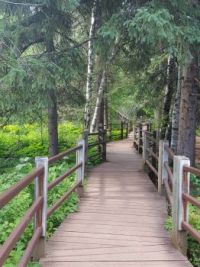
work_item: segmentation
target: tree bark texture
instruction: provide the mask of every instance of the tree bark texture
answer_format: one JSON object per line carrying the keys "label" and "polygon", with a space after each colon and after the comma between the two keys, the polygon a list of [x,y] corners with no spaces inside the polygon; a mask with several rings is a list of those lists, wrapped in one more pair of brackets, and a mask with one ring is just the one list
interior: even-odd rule
{"label": "tree bark texture", "polygon": [[54,89],[50,89],[48,93],[48,128],[49,146],[49,155],[52,156],[58,154],[58,122],[57,105],[57,101],[56,94]]}
{"label": "tree bark texture", "polygon": [[183,70],[183,81],[181,89],[180,115],[179,124],[178,146],[177,150],[178,154],[186,156],[190,158],[191,165],[195,166],[195,145],[196,127],[196,123],[197,101],[197,85],[194,79],[198,77],[198,62],[197,58],[192,58],[194,59],[190,59],[188,63],[184,65]]}
{"label": "tree bark texture", "polygon": [[172,115],[171,140],[171,147],[173,150],[176,155],[177,153],[178,140],[179,124],[180,106],[181,94],[181,90],[182,84],[181,86],[182,80],[182,69],[180,65],[178,67],[178,76],[176,93],[174,102],[173,106]]}
{"label": "tree bark texture", "polygon": [[96,8],[97,2],[98,1],[94,0],[93,7],[91,13],[91,19],[89,35],[88,50],[88,60],[87,73],[86,92],[86,101],[85,108],[84,125],[86,130],[89,130],[91,118],[91,100],[92,96],[93,80],[93,76],[94,60],[93,41],[95,34],[95,30],[96,12]]}
{"label": "tree bark texture", "polygon": [[[48,129],[49,149],[49,155],[52,156],[58,154],[59,150],[58,149],[58,117],[57,104],[57,100],[56,89],[52,88],[48,88],[47,98],[48,100]],[[53,37],[51,33],[49,33],[47,38],[46,41],[46,48],[47,52],[51,52],[55,50],[54,49]]]}
{"label": "tree bark texture", "polygon": [[100,109],[102,100],[106,86],[107,80],[107,73],[109,68],[112,61],[116,55],[118,50],[118,41],[116,38],[115,43],[111,51],[110,56],[109,56],[101,74],[101,79],[98,87],[97,94],[96,102],[95,107],[91,124],[90,131],[93,132],[94,132],[97,126],[99,118]]}
{"label": "tree bark texture", "polygon": [[94,112],[93,117],[91,124],[91,132],[94,132],[97,126],[97,124],[99,117],[101,106],[102,101],[105,88],[106,82],[106,69],[104,69],[102,75],[100,83],[97,94],[96,103]]}
{"label": "tree bark texture", "polygon": [[168,127],[170,127],[169,123],[170,121],[170,113],[171,103],[173,98],[174,90],[174,85],[176,78],[175,63],[175,59],[171,56],[168,57],[167,76],[167,81],[165,89],[165,93],[163,107],[163,121],[161,137],[164,138],[166,134]]}
{"label": "tree bark texture", "polygon": [[108,100],[106,94],[106,93],[105,91],[104,98],[104,127],[107,131],[109,122],[108,119]]}

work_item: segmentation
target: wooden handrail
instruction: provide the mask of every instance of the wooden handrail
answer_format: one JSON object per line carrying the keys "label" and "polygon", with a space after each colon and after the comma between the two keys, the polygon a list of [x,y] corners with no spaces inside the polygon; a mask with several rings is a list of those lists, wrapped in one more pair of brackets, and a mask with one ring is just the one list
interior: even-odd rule
{"label": "wooden handrail", "polygon": [[88,144],[88,148],[94,147],[103,143],[98,141],[97,142],[91,143]]}
{"label": "wooden handrail", "polygon": [[182,224],[182,228],[186,231],[192,236],[193,236],[194,239],[200,243],[200,233],[196,230],[189,224],[187,222],[183,221]]}
{"label": "wooden handrail", "polygon": [[172,202],[173,204],[172,199],[172,194],[171,196],[172,193],[169,186],[168,181],[167,179],[164,179],[164,184],[166,192],[166,195],[169,202],[172,207]]}
{"label": "wooden handrail", "polygon": [[83,163],[81,161],[80,163],[75,165],[75,166],[71,168],[63,174],[60,176],[56,178],[49,184],[48,185],[48,190],[50,190],[57,185],[62,181],[63,181],[63,179],[67,177],[80,167],[81,167]]}
{"label": "wooden handrail", "polygon": [[[37,249],[38,241],[44,249],[44,245],[46,226],[46,214],[49,217],[78,187],[82,185],[84,175],[85,157],[86,153],[84,149],[85,147],[86,139],[84,139],[78,143],[78,145],[68,150],[58,154],[50,158],[45,158],[37,157],[36,162],[37,168],[35,169],[21,180],[0,195],[0,208],[4,207],[8,203],[24,189],[35,180],[35,188],[36,196],[35,200],[24,216],[21,221],[3,244],[0,251],[0,266],[7,259],[11,251],[29,223],[35,214],[35,229],[32,238],[30,240],[18,266],[22,267],[26,266],[35,248],[37,257],[40,253]],[[47,186],[48,166],[62,159],[73,152],[77,152],[77,164],[55,179]],[[50,190],[61,182],[72,173],[76,171],[77,169],[77,180],[75,184],[50,207],[49,207],[46,213],[47,194],[47,189]],[[87,149],[97,145],[102,145],[102,159],[105,159],[106,148],[104,147],[106,143],[105,135],[106,131],[100,127],[98,133],[85,134],[86,138],[89,136],[93,136],[97,135],[99,138],[98,142],[87,145]],[[124,122],[121,126],[121,132],[114,135],[124,137],[124,130],[126,130],[126,138],[128,134],[128,124]],[[125,124],[127,128],[123,128]],[[97,155],[92,155],[93,157]]]}
{"label": "wooden handrail", "polygon": [[149,167],[154,173],[158,178],[158,172],[147,159],[146,162],[146,163]]}
{"label": "wooden handrail", "polygon": [[[29,223],[35,214],[35,230],[31,239],[18,266],[25,267],[27,264],[37,243],[40,242],[41,238],[45,236],[46,224],[46,214],[47,192],[47,184],[48,166],[48,162],[53,163],[58,160],[62,159],[65,156],[76,151],[81,150],[77,155],[77,164],[62,175],[58,177],[52,182],[49,184],[48,188],[49,190],[61,182],[64,178],[68,176],[73,172],[80,168],[82,169],[77,173],[78,181],[73,187],[52,206],[48,211],[52,213],[56,209],[60,206],[63,202],[77,187],[81,185],[83,177],[84,166],[83,165],[85,151],[84,153],[83,149],[85,145],[84,141],[80,141],[77,146],[50,158],[51,159],[38,157],[37,156],[36,161],[37,168],[35,169],[21,180],[12,186],[0,195],[0,208],[4,207],[8,203],[16,196],[25,188],[35,180],[36,199],[23,217],[21,221],[17,226],[12,232],[8,238],[4,243],[1,248],[0,253],[0,267],[8,257],[11,251]],[[42,247],[44,243],[42,241]],[[39,178],[36,180],[35,178]]]}
{"label": "wooden handrail", "polygon": [[156,144],[158,144],[158,140],[156,139],[151,136],[148,136],[147,134],[147,139],[148,139],[155,143]]}
{"label": "wooden handrail", "polygon": [[184,200],[191,203],[192,204],[200,209],[200,201],[199,201],[195,198],[188,194],[183,192],[182,194],[183,200]]}
{"label": "wooden handrail", "polygon": [[200,169],[195,168],[190,166],[184,166],[183,169],[184,172],[189,172],[196,175],[200,177]]}
{"label": "wooden handrail", "polygon": [[168,155],[169,155],[172,160],[175,154],[171,148],[167,145],[164,146],[164,147],[168,153]]}
{"label": "wooden handrail", "polygon": [[99,153],[96,153],[91,155],[87,158],[90,160],[96,157],[99,157],[100,156]]}
{"label": "wooden handrail", "polygon": [[152,150],[148,148],[145,150],[147,150],[150,155],[151,155],[158,161],[159,158],[157,154],[152,151]]}
{"label": "wooden handrail", "polygon": [[69,189],[71,190],[68,190],[59,200],[58,199],[56,203],[47,210],[47,217],[49,217],[55,210],[59,208],[62,203],[70,196],[72,192],[74,192],[77,187],[81,185],[82,181],[80,181],[76,183]]}
{"label": "wooden handrail", "polygon": [[4,262],[7,258],[9,254],[21,236],[28,224],[31,220],[36,212],[37,211],[41,208],[43,202],[43,198],[41,197],[37,198],[32,205],[26,213],[19,224],[17,226],[13,232],[12,232],[8,238],[4,243],[1,248],[0,253],[0,266],[2,266]]}
{"label": "wooden handrail", "polygon": [[[188,190],[188,192],[182,192],[183,210],[183,215],[182,228],[190,234],[194,239],[200,243],[200,233],[190,225],[187,221],[187,217],[188,208],[187,210],[188,202],[200,209],[200,201],[195,198],[189,194],[189,189]],[[200,170],[196,168],[186,165],[184,165],[183,168],[183,175],[185,175],[189,173],[192,173],[198,176],[200,176]],[[186,187],[187,189],[189,186],[187,179],[184,178],[182,188]],[[188,177],[186,176],[185,176],[183,177]]]}
{"label": "wooden handrail", "polygon": [[30,241],[29,242],[27,247],[25,251],[23,256],[22,257],[18,266],[19,267],[23,267],[27,266],[28,263],[31,257],[33,251],[38,242],[40,237],[42,233],[42,227],[38,227],[35,231]]}
{"label": "wooden handrail", "polygon": [[[159,156],[157,156],[156,152],[150,149],[152,143],[148,141],[152,141],[153,145],[158,143],[158,140],[152,136],[152,133],[148,131],[143,131],[143,157],[144,161],[157,177],[159,173],[158,182],[158,189],[159,193],[163,194],[162,185],[164,184],[167,199],[172,208],[173,231],[174,241],[175,246],[177,246],[179,240],[183,240],[183,247],[184,245],[184,240],[186,240],[186,234],[183,230],[187,231],[190,234],[200,243],[200,233],[196,230],[187,222],[188,218],[188,202],[200,209],[200,201],[189,194],[189,177],[188,173],[191,173],[199,177],[200,177],[200,169],[195,168],[190,166],[190,162],[188,158],[181,156],[176,156],[173,150],[169,146],[168,142],[163,140],[159,140]],[[136,149],[141,146],[141,126],[137,127],[139,128],[135,128],[134,139],[134,144],[136,145]],[[154,165],[150,161],[152,158],[158,160],[158,171]],[[171,169],[168,162],[170,157],[173,161],[173,172]],[[149,155],[153,156],[149,159],[148,157]],[[184,174],[184,177],[181,176]]]}
{"label": "wooden handrail", "polygon": [[31,172],[31,173],[26,176],[21,180],[12,186],[0,195],[0,208],[4,207],[8,202],[9,202],[16,196],[26,187],[38,176],[38,177],[44,173],[44,167],[39,167]]}
{"label": "wooden handrail", "polygon": [[70,149],[64,152],[58,154],[50,158],[49,159],[49,164],[51,164],[57,161],[70,154],[73,152],[75,152],[83,147],[81,145],[77,145],[77,146]]}
{"label": "wooden handrail", "polygon": [[173,173],[171,169],[168,164],[169,163],[165,161],[164,164],[164,166],[168,174],[169,179],[171,184],[173,184]]}

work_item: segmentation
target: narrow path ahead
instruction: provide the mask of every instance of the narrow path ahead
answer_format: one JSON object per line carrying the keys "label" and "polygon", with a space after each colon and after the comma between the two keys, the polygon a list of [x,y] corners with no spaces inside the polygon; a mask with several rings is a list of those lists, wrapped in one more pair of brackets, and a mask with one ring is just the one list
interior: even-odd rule
{"label": "narrow path ahead", "polygon": [[151,181],[143,170],[142,159],[133,148],[131,139],[108,144],[108,162],[104,163],[93,169],[89,176],[88,186],[83,199],[81,200],[78,212],[69,216],[63,223],[49,240],[47,244],[47,254],[45,258],[41,260],[42,266],[49,267],[113,267],[123,266],[146,267],[184,267],[192,265],[172,246],[168,233],[164,229],[164,221],[166,217],[166,209],[164,200],[158,194]]}

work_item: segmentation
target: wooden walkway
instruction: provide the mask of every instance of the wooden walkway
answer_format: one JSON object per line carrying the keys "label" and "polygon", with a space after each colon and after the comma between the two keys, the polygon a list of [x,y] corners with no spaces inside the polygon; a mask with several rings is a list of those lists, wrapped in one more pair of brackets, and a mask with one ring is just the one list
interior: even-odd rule
{"label": "wooden walkway", "polygon": [[164,223],[166,216],[166,209],[164,199],[158,195],[155,188],[146,174],[143,170],[143,163],[141,158],[133,148],[131,139],[108,144],[108,162],[104,163],[93,169],[89,176],[88,185],[84,196],[81,200],[78,213],[70,214],[49,240],[47,244],[47,253],[45,258],[41,259],[41,265],[47,267],[111,267],[125,266],[144,267],[181,267],[192,266],[172,245],[168,234],[164,229]]}

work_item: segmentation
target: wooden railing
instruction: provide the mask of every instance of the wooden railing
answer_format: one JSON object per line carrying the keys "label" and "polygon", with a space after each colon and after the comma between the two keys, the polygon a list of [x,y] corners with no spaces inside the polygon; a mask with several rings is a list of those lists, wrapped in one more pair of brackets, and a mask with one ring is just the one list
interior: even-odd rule
{"label": "wooden railing", "polygon": [[22,180],[11,187],[6,191],[0,195],[0,208],[2,208],[8,203],[16,196],[25,188],[33,182],[37,176],[38,192],[31,206],[26,213],[21,221],[10,235],[3,245],[1,246],[0,253],[0,266],[2,266],[5,261],[8,257],[11,251],[34,216],[36,222],[34,234],[27,247],[19,265],[20,266],[25,266],[33,250],[32,249],[36,244],[41,236],[43,236],[43,227],[42,223],[43,219],[43,212],[45,204],[44,188],[45,186],[45,170],[43,166],[37,168],[31,173],[22,179]]}
{"label": "wooden railing", "polygon": [[128,137],[128,135],[130,131],[129,123],[127,122],[122,122],[119,124],[112,124],[111,122],[106,130],[106,125],[103,126],[105,127],[99,126],[98,131],[93,133],[88,133],[86,130],[83,134],[83,137],[85,141],[86,147],[86,159],[90,162],[96,161],[97,159],[101,161],[102,162],[106,161],[106,143],[112,141],[121,140]]}
{"label": "wooden railing", "polygon": [[[18,266],[22,267],[26,266],[32,256],[37,259],[44,256],[45,250],[46,222],[48,218],[70,195],[74,191],[79,188],[82,188],[84,176],[85,156],[85,141],[83,140],[78,142],[77,146],[48,159],[47,157],[36,157],[36,169],[28,175],[0,195],[0,208],[4,207],[24,189],[33,182],[35,182],[35,199],[21,221],[12,232],[8,238],[0,248],[0,266],[3,265],[12,250],[30,222],[35,216],[35,224],[33,236],[30,241]],[[48,184],[48,166],[53,164],[71,153],[76,153],[76,165]],[[59,199],[51,207],[47,207],[48,192],[75,171],[76,171],[76,181],[72,187]]]}
{"label": "wooden railing", "polygon": [[[8,238],[0,248],[0,266],[2,266],[9,256],[10,253],[24,232],[29,223],[34,219],[34,232],[32,237],[28,244],[23,256],[17,266],[26,267],[30,259],[32,256],[36,260],[44,256],[45,252],[46,230],[47,219],[68,199],[72,192],[76,191],[80,194],[82,194],[85,169],[87,160],[91,160],[98,157],[104,162],[106,159],[106,143],[115,139],[122,139],[128,136],[129,129],[127,123],[122,122],[119,127],[110,124],[109,135],[107,135],[107,131],[103,127],[99,127],[98,132],[88,134],[88,132],[83,132],[83,140],[79,141],[76,146],[68,150],[50,158],[46,157],[36,157],[36,167],[34,171],[23,178],[17,183],[4,192],[0,194],[0,208],[4,207],[20,193],[21,191],[34,182],[35,184],[34,190],[35,192],[35,198],[32,204],[23,217],[20,222],[12,232]],[[48,170],[51,165],[63,160],[63,158],[72,154],[72,153],[76,153],[76,163],[73,167],[69,169],[49,183],[48,182]],[[47,206],[48,194],[47,193],[76,171],[76,181],[68,191],[67,191],[49,207]],[[97,151],[95,154],[91,154],[89,150],[97,146]],[[113,129],[118,129],[119,133],[114,136]]]}
{"label": "wooden railing", "polygon": [[144,163],[154,174],[157,179],[157,187],[159,193],[165,195],[171,208],[172,214],[173,229],[172,234],[172,240],[175,246],[185,254],[187,249],[187,232],[197,241],[200,242],[200,233],[189,224],[189,213],[188,202],[200,209],[200,201],[194,197],[190,195],[190,173],[200,177],[200,170],[190,166],[190,160],[183,156],[177,156],[169,146],[169,142],[164,140],[158,140],[158,138],[153,137],[153,133],[145,129],[144,131],[144,124],[140,124],[135,127],[134,139],[134,145],[139,152],[143,154]]}
{"label": "wooden railing", "polygon": [[143,158],[146,164],[150,169],[153,173],[155,176],[157,180],[158,178],[158,162],[159,158],[158,153],[158,143],[157,139],[153,137],[153,133],[152,133],[148,131],[142,131],[142,139],[143,137],[142,148]]}

